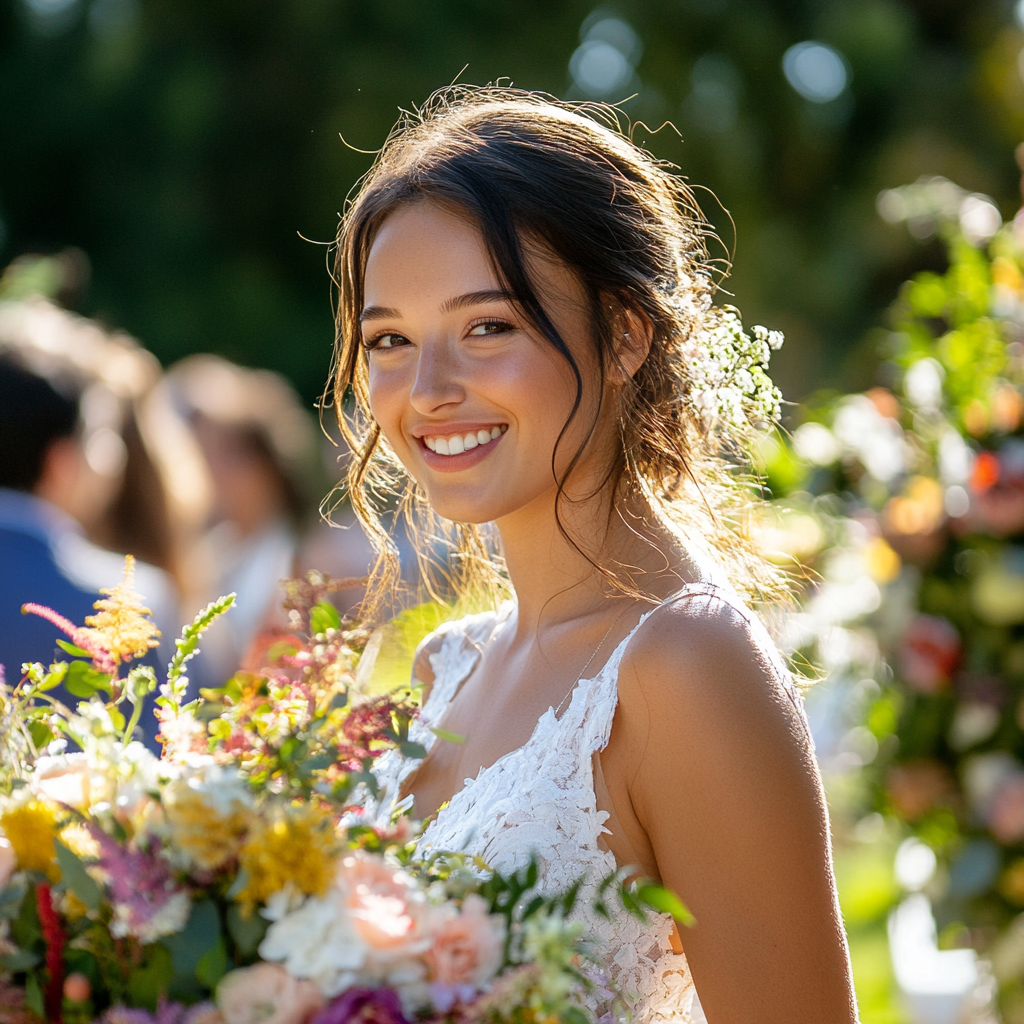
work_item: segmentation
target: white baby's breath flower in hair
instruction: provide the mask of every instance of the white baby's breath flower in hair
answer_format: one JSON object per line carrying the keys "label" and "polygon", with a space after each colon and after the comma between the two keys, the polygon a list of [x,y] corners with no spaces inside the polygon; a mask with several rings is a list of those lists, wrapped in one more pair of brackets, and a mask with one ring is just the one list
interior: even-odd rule
{"label": "white baby's breath flower in hair", "polygon": [[750,427],[767,428],[778,421],[781,409],[781,393],[768,376],[767,369],[772,351],[779,349],[783,342],[783,334],[756,325],[749,334],[744,329],[738,311],[730,307],[716,308],[705,311],[703,328],[694,332],[682,350],[690,379],[690,403],[707,429],[721,428],[742,431]]}

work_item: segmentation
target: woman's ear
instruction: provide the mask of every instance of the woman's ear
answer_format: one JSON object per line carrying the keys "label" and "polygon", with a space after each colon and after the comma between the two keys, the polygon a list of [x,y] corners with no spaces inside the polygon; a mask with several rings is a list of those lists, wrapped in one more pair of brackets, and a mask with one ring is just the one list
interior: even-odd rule
{"label": "woman's ear", "polygon": [[615,335],[613,339],[614,361],[608,372],[611,378],[616,384],[624,384],[636,374],[647,358],[653,339],[653,325],[647,316],[640,311],[622,308],[619,316],[615,318]]}

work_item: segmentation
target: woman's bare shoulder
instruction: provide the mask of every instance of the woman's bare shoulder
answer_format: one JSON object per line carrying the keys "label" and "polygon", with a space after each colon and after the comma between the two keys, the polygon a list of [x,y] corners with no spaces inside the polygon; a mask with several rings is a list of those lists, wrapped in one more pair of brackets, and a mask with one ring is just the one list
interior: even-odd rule
{"label": "woman's bare shoulder", "polygon": [[627,648],[619,674],[619,701],[627,708],[639,705],[687,732],[698,731],[707,737],[709,727],[731,723],[739,733],[752,729],[761,732],[773,723],[782,726],[803,744],[807,741],[806,728],[791,681],[778,650],[757,618],[736,600],[710,587],[687,593],[662,606],[646,619]]}

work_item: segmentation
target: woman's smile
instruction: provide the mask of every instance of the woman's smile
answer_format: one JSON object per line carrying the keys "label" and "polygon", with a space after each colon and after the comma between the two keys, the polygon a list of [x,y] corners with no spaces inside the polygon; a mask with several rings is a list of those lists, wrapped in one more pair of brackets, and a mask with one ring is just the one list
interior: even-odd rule
{"label": "woman's smile", "polygon": [[457,472],[478,464],[497,448],[497,443],[508,430],[508,425],[503,423],[491,425],[475,425],[449,424],[420,428],[428,432],[418,435],[426,465],[440,472]]}

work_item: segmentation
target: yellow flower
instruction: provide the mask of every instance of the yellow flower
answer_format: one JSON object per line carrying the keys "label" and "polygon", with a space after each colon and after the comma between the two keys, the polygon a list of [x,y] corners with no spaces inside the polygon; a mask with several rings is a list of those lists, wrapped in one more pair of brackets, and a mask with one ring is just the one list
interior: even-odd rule
{"label": "yellow flower", "polygon": [[103,589],[99,592],[107,596],[96,601],[94,605],[97,614],[86,618],[85,624],[94,629],[104,646],[108,648],[117,665],[129,659],[143,656],[150,649],[158,646],[160,631],[148,617],[152,611],[143,605],[143,598],[133,590],[135,567],[134,556],[126,555],[123,580],[116,587]]}
{"label": "yellow flower", "polygon": [[290,883],[299,892],[309,895],[323,896],[334,878],[337,840],[333,821],[329,813],[309,805],[294,805],[255,825],[240,854],[240,865],[247,878],[246,886],[236,897],[247,914]]}
{"label": "yellow flower", "polygon": [[39,800],[32,800],[9,807],[0,815],[0,826],[14,849],[20,869],[38,871],[47,875],[51,882],[59,882],[61,875],[56,859],[54,839],[60,817],[58,809],[52,805]]}
{"label": "yellow flower", "polygon": [[200,791],[190,788],[187,784],[181,783],[167,789],[164,798],[164,810],[172,831],[172,842],[194,865],[203,870],[215,870],[237,856],[250,825],[251,813],[240,801],[232,801],[227,812],[223,813]]}

